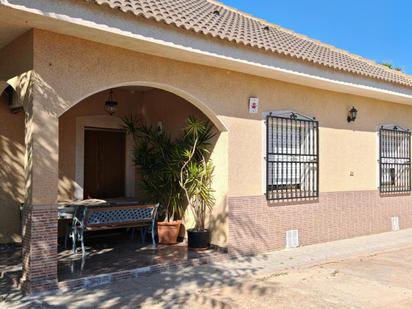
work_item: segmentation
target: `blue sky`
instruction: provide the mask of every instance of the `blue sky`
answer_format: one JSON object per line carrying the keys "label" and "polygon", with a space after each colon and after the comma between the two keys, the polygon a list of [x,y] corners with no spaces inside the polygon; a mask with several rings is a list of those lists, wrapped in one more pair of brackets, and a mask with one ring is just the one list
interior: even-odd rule
{"label": "blue sky", "polygon": [[281,0],[254,0],[221,0],[226,4],[258,17],[316,39],[378,62],[391,62],[394,66],[402,67],[404,72],[412,74],[412,0]]}

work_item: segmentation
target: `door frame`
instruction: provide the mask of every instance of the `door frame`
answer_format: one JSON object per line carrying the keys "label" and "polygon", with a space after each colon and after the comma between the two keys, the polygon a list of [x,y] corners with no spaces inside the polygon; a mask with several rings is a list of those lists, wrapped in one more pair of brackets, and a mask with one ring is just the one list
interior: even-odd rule
{"label": "door frame", "polygon": [[[74,198],[77,200],[82,200],[84,192],[84,133],[86,128],[107,129],[123,129],[123,123],[120,117],[105,115],[96,115],[94,116],[86,116],[76,117],[76,148],[75,171],[75,183]],[[126,134],[125,165],[125,193],[127,197],[135,197],[135,167],[133,163],[132,152],[133,154],[133,140],[131,136]]]}

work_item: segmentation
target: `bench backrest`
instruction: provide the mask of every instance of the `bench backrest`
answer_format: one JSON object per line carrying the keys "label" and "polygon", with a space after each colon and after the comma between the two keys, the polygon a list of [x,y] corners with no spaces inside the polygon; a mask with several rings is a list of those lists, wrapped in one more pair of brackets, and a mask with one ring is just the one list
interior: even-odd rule
{"label": "bench backrest", "polygon": [[116,206],[81,206],[76,212],[76,216],[79,221],[82,222],[84,228],[95,228],[107,226],[119,226],[149,223],[156,219],[158,205],[149,204],[147,205],[138,205]]}

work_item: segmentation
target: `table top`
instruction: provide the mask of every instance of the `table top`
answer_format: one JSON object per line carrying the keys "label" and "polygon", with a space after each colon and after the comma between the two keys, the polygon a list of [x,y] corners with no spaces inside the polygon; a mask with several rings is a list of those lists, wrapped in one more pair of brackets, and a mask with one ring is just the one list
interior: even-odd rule
{"label": "table top", "polygon": [[68,201],[60,202],[59,204],[59,208],[63,207],[72,206],[112,206],[110,205],[116,206],[120,206],[135,205],[142,204],[144,203],[140,200],[135,199],[131,198],[110,198],[108,199],[89,199],[74,201]]}
{"label": "table top", "polygon": [[74,211],[76,206],[98,207],[103,206],[125,206],[142,205],[146,203],[132,198],[111,198],[109,199],[90,199],[75,201],[70,201],[60,202],[58,208],[58,213],[59,219],[67,220],[73,218]]}

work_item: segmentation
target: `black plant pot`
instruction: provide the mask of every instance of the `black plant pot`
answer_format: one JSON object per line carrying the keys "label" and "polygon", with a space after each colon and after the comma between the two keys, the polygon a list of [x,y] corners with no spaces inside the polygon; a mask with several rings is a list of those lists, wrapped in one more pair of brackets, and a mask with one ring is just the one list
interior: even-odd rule
{"label": "black plant pot", "polygon": [[191,229],[187,231],[188,235],[188,245],[189,249],[197,251],[205,250],[209,249],[210,243],[210,232],[209,230],[205,230],[201,231]]}

